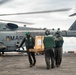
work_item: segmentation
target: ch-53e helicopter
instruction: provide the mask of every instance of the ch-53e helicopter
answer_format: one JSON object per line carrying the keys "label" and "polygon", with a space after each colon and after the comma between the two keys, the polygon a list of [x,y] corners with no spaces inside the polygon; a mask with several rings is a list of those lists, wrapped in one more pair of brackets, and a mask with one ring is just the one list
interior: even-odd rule
{"label": "ch-53e helicopter", "polygon": [[[24,51],[16,50],[16,44],[17,42],[21,43],[22,40],[25,36],[25,32],[27,32],[27,31],[31,33],[33,36],[37,36],[40,35],[40,36],[44,35],[46,30],[48,29],[44,28],[45,29],[37,28],[32,28],[24,26],[25,27],[18,27],[18,25],[10,22],[25,23],[23,22],[13,21],[0,19],[0,21],[8,21],[11,23],[0,23],[0,46],[1,44],[0,48],[0,52],[3,52],[4,55],[4,52],[9,52],[13,51],[20,52],[26,52]],[[0,14],[0,16],[6,16],[17,15],[32,14],[45,13],[56,12],[67,11],[71,9],[57,9],[59,10],[54,10],[44,11],[30,12],[24,13],[20,13],[6,14]],[[76,37],[76,30],[75,32],[76,28],[76,20],[69,29],[69,30],[66,31],[66,30],[61,31],[62,30],[57,29],[59,30],[61,34],[61,35],[65,37],[65,36],[68,37]],[[54,35],[57,30],[51,29],[49,29],[51,35],[52,33]]]}

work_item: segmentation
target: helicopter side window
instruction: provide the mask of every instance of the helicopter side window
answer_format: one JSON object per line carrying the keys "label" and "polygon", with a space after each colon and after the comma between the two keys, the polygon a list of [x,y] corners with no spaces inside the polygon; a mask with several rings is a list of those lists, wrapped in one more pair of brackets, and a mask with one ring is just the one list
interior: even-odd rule
{"label": "helicopter side window", "polygon": [[6,27],[10,29],[17,29],[18,27],[19,26],[13,23],[7,23]]}

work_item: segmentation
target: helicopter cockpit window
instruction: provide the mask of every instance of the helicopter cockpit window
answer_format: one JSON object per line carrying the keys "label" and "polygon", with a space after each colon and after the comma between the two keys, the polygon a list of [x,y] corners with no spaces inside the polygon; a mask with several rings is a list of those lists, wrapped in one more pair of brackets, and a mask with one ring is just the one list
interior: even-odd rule
{"label": "helicopter cockpit window", "polygon": [[19,26],[13,23],[7,23],[6,27],[10,29],[17,29],[18,27]]}

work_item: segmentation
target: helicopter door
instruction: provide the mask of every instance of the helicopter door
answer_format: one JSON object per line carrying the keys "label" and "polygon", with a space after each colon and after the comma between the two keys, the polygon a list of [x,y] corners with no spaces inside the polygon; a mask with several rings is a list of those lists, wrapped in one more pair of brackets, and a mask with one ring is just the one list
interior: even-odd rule
{"label": "helicopter door", "polygon": [[16,42],[16,32],[12,31],[2,31],[1,34],[2,35],[1,38],[2,36],[1,40],[6,46],[8,50],[13,50],[17,48],[15,46]]}

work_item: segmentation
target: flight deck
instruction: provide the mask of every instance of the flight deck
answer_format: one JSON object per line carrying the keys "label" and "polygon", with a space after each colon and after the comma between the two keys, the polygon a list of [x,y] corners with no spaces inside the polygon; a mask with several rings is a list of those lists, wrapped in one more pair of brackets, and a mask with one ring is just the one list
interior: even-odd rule
{"label": "flight deck", "polygon": [[47,70],[46,67],[44,56],[45,55],[36,55],[36,58],[37,62],[35,66],[31,68],[29,66],[28,58],[26,54],[21,53],[15,54],[17,53],[13,54],[15,53],[11,54],[8,54],[4,53],[6,54],[2,57],[0,57],[0,75],[76,75],[76,54],[63,54],[63,58],[62,63],[60,67],[56,67],[53,69]]}

